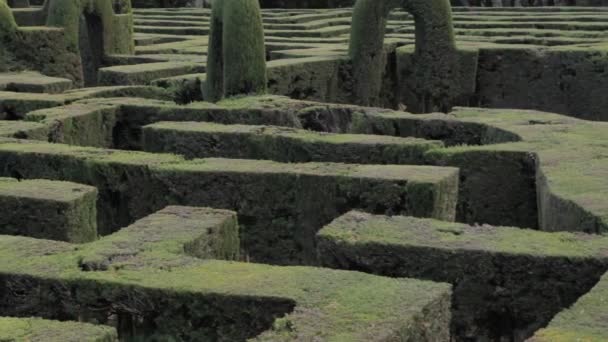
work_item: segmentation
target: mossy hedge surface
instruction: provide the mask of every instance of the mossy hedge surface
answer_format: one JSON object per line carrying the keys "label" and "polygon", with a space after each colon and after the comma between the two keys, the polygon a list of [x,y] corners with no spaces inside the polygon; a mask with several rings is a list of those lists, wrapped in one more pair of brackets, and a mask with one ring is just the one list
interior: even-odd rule
{"label": "mossy hedge surface", "polygon": [[449,220],[454,220],[458,182],[457,169],[422,166],[377,166],[322,163],[286,164],[266,161],[242,160],[237,163],[229,159],[201,159],[186,161],[178,156],[97,149],[54,144],[32,143],[25,144],[3,143],[0,147],[1,175],[18,174],[22,177],[67,180],[95,186],[99,189],[98,222],[100,233],[106,234],[135,219],[140,218],[169,204],[205,206],[237,210],[242,227],[243,246],[254,260],[278,263],[314,262],[314,235],[322,226],[349,209],[357,208],[376,213],[400,213],[423,217],[434,217]]}
{"label": "mossy hedge surface", "polygon": [[3,72],[9,69],[9,64],[13,63],[15,57],[8,45],[15,39],[15,32],[18,29],[11,11],[7,4],[6,0],[0,0],[0,72]]}
{"label": "mossy hedge surface", "polygon": [[45,126],[47,141],[75,145],[88,146],[111,147],[113,143],[113,132],[117,123],[116,114],[117,111],[115,107],[107,105],[79,104],[74,104],[68,106],[31,111],[25,116],[25,120],[29,122],[35,122]]}
{"label": "mossy hedge surface", "polygon": [[[33,27],[17,27],[14,18],[5,1],[0,6],[1,25],[0,30],[0,36],[3,42],[0,52],[0,71],[8,71],[35,70],[49,76],[63,77],[68,78],[78,85],[83,85],[83,67],[79,39],[81,32],[80,17],[89,18],[89,25],[98,18],[102,26],[88,31],[100,35],[103,45],[95,58],[100,59],[101,55],[120,54],[134,54],[133,25],[133,19],[129,10],[123,14],[115,14],[111,1],[99,0],[49,0],[42,9],[36,11],[37,18],[26,18],[21,21],[31,21],[39,26]],[[40,18],[45,19],[45,26],[37,22]]]}
{"label": "mossy hedge surface", "polygon": [[[606,91],[605,72],[605,39],[602,32],[606,29],[606,8],[476,8],[473,12],[467,8],[453,9],[451,24],[454,43],[449,54],[442,52],[435,67],[421,62],[422,56],[416,48],[416,25],[436,18],[416,17],[403,9],[398,0],[397,8],[386,16],[386,43],[378,45],[379,40],[370,39],[370,44],[359,44],[361,53],[358,58],[349,53],[349,40],[354,46],[359,40],[349,38],[352,9],[312,10],[262,10],[266,39],[268,88],[270,92],[295,98],[331,102],[370,104],[394,108],[406,108],[413,113],[440,110],[446,112],[454,105],[513,108],[517,107],[552,111],[594,120],[606,120],[606,98],[600,94]],[[169,63],[186,62],[191,66],[205,64],[203,54],[218,43],[223,34],[219,30],[212,42],[194,34],[207,36],[209,31],[210,9],[174,9],[136,10],[138,38],[137,56],[122,56],[111,63],[142,65],[142,60]],[[151,82],[169,89],[181,103],[205,98],[200,90],[216,83],[215,69],[223,76],[222,68],[209,68],[211,82],[205,85],[208,76],[197,71],[173,68],[167,63],[166,75]],[[362,25],[360,37],[380,36],[384,29],[372,30],[373,25]],[[389,2],[367,2],[371,8],[360,13],[376,17],[372,21],[381,22],[371,9],[378,5],[377,10]],[[353,65],[354,57],[363,61],[367,58],[371,64],[361,63],[362,69]],[[209,67],[217,61],[214,53],[209,53]],[[130,82],[130,77],[116,77],[115,81]],[[431,2],[426,1],[417,6],[427,9]],[[165,42],[169,35],[177,41]],[[366,82],[355,82],[358,77]],[[551,66],[545,69],[538,65]]]}
{"label": "mossy hedge surface", "polygon": [[[603,124],[592,124],[558,115],[528,111],[502,110],[458,109],[453,116],[438,115],[414,115],[373,108],[337,105],[329,105],[270,96],[228,99],[217,104],[199,103],[183,106],[162,102],[137,99],[97,99],[84,101],[92,108],[107,106],[118,107],[118,124],[121,134],[114,136],[114,147],[141,148],[141,127],[159,121],[210,121],[225,124],[267,124],[341,133],[376,134],[442,140],[449,148],[426,151],[423,163],[460,167],[461,176],[457,215],[460,221],[527,227],[541,227],[545,230],[580,230],[590,232],[601,232],[606,230],[606,206],[603,200],[594,194],[596,189],[604,189],[602,158],[593,158],[593,164],[585,161],[595,155],[601,155]],[[28,133],[22,124],[7,124],[5,130],[10,136],[45,136],[42,127],[33,125]],[[112,118],[94,114],[91,122],[112,122]],[[109,125],[96,128],[101,132],[110,132]],[[103,138],[104,144],[92,146],[108,147],[109,140]],[[488,194],[487,189],[503,189]],[[465,143],[472,146],[454,146]],[[60,108],[56,115],[63,115]]]}
{"label": "mossy hedge surface", "polygon": [[353,135],[320,133],[277,126],[225,125],[211,123],[183,122],[160,122],[143,127],[143,150],[150,152],[173,153],[183,155],[187,158],[201,158],[216,157],[240,159],[264,159],[285,162],[337,162],[363,164],[422,164],[424,151],[442,147],[442,142],[411,138],[384,137],[371,135]]}
{"label": "mossy hedge surface", "polygon": [[72,81],[68,79],[62,78],[50,77],[43,75],[38,72],[22,72],[10,73],[0,73],[0,89],[4,91],[10,91],[30,93],[50,93],[52,94],[61,93],[72,88]]}
{"label": "mossy hedge surface", "polygon": [[323,8],[346,7],[351,7],[355,4],[356,0],[260,0],[260,3],[263,8]]}
{"label": "mossy hedge surface", "polygon": [[407,57],[398,57],[400,72],[398,75],[400,95],[410,111],[417,112],[449,111],[453,103],[463,92],[463,88],[471,92],[475,90],[474,66],[476,65],[476,51],[466,52],[456,48],[453,30],[451,6],[448,0],[403,1],[389,0],[358,0],[355,5],[350,37],[349,55],[352,63],[353,95],[350,101],[364,105],[379,105],[384,75],[388,63],[384,43],[384,38],[390,11],[399,5],[414,17],[415,25],[415,45],[408,50]]}
{"label": "mossy hedge surface", "polygon": [[73,183],[42,180],[27,180],[19,182],[3,182],[0,177],[0,206],[2,213],[0,220],[0,233],[8,235],[20,235],[44,239],[60,240],[76,243],[90,242],[97,239],[97,213],[96,208],[97,190],[92,187]]}
{"label": "mossy hedge surface", "polygon": [[80,0],[76,1],[60,0],[49,0],[47,19],[47,25],[53,27],[60,27],[64,29],[67,47],[70,51],[79,52],[79,34],[81,15],[90,15],[98,17],[101,21],[103,26],[103,32],[99,32],[103,35],[104,53],[109,54],[123,54],[132,53],[134,49],[133,32],[133,23],[130,13],[124,14],[115,14],[111,2],[102,0]]}
{"label": "mossy hedge surface", "polygon": [[46,320],[39,318],[22,318],[0,317],[0,341],[17,342],[26,341],[37,342],[118,342],[118,337],[116,330],[110,327],[85,323],[65,322]]}
{"label": "mossy hedge surface", "polygon": [[[602,159],[591,156],[600,155],[603,148],[602,133],[604,124],[592,124],[558,115],[530,111],[458,109],[453,116],[435,115],[419,116],[376,109],[344,106],[330,106],[269,97],[226,101],[220,105],[230,112],[239,112],[239,108],[246,112],[268,111],[269,115],[281,108],[298,118],[299,123],[284,118],[281,125],[301,127],[315,130],[417,137],[443,141],[450,148],[425,151],[425,163],[459,167],[462,175],[457,215],[460,220],[472,223],[478,222],[527,227],[540,227],[545,230],[580,230],[588,232],[601,232],[606,230],[606,203],[593,193],[605,187]],[[230,115],[205,116],[199,120],[235,123]],[[254,119],[250,117],[235,120],[239,123],[272,123],[270,119]],[[192,120],[193,115],[179,114],[185,120]],[[489,194],[487,189],[503,189]],[[452,146],[466,143],[473,146]],[[175,115],[170,120],[180,120]],[[167,120],[165,115],[159,120]],[[593,162],[584,161],[591,158]]]}
{"label": "mossy hedge surface", "polygon": [[240,248],[238,226],[236,213],[223,210],[177,206],[169,206],[158,212],[139,220],[131,226],[124,228],[89,247],[81,256],[80,267],[86,270],[101,270],[131,268],[140,268],[146,266],[146,258],[151,257],[158,267],[162,263],[170,264],[171,260],[154,257],[159,251],[177,254],[184,254],[203,259],[238,260]]}
{"label": "mossy hedge surface", "polygon": [[357,270],[393,277],[410,277],[450,283],[454,285],[452,332],[454,339],[463,341],[471,338],[504,339],[521,340],[549,322],[559,311],[570,306],[582,295],[591,289],[608,268],[608,258],[605,253],[608,237],[566,233],[552,233],[504,227],[474,226],[418,218],[375,216],[358,212],[351,212],[339,218],[318,233],[318,246],[323,265],[332,268]]}
{"label": "mossy hedge surface", "polygon": [[[472,150],[485,151],[489,149],[535,153],[539,162],[536,177],[539,208],[539,225],[542,230],[552,231],[565,230],[576,230],[588,232],[602,233],[606,232],[608,213],[603,195],[607,189],[605,182],[606,177],[606,159],[602,151],[607,147],[603,132],[608,127],[603,123],[594,123],[553,114],[530,111],[506,110],[487,110],[461,109],[454,113],[459,119],[469,122],[483,122],[501,129],[513,132],[521,137],[521,142],[487,146],[471,147]],[[447,158],[463,149],[456,147],[437,154],[437,158]]]}
{"label": "mossy hedge surface", "polygon": [[[396,231],[371,225],[365,233],[373,242],[358,238],[323,249],[335,258],[343,251],[351,267],[362,271],[429,270],[418,277],[455,283],[453,311],[456,336],[489,335],[523,339],[579,298],[605,272],[603,238],[555,231],[606,233],[608,222],[605,125],[534,111],[457,108],[449,114],[414,115],[395,110],[294,100],[275,96],[236,97],[213,103],[174,104],[203,98],[206,40],[191,34],[207,34],[210,10],[137,10],[137,55],[108,55],[101,73],[106,84],[154,84],[149,86],[91,88],[52,95],[0,92],[0,175],[28,179],[70,180],[99,187],[99,226],[104,235],[131,226],[92,244],[78,245],[16,237],[0,237],[2,260],[11,260],[0,273],[0,306],[3,313],[111,324],[139,339],[242,340],[255,337],[267,341],[303,339],[350,340],[447,340],[450,298],[447,291],[416,297],[427,285],[403,286],[408,280],[375,278],[367,275],[306,268],[284,268],[209,259],[235,258],[284,264],[317,263],[316,233],[322,226],[351,209],[385,215],[407,215],[540,229],[545,232],[410,219],[424,224]],[[369,103],[416,111],[447,110],[455,103],[486,106],[543,108],[596,120],[603,120],[605,48],[600,31],[607,28],[602,9],[536,10],[525,16],[517,9],[452,14],[453,44],[446,64],[416,68],[422,57],[441,52],[439,48],[424,54],[419,38],[427,18],[396,10],[387,15],[386,40],[380,55],[362,56],[382,64],[374,73],[377,79],[361,86],[377,89],[368,97],[352,97],[354,68],[346,47],[351,10],[300,12],[261,12],[265,23],[268,90],[298,99]],[[602,338],[602,282],[538,334],[546,339]],[[45,24],[16,10],[19,26],[11,39],[19,45],[19,56],[5,57],[4,67],[36,69],[37,54],[46,58],[68,49],[62,28],[27,28],[22,22]],[[205,230],[206,209],[172,209],[149,216],[168,205],[212,206],[237,211],[241,237],[237,236],[236,214],[218,215],[226,219]],[[44,62],[45,74],[78,74],[79,57],[75,52],[57,65]],[[105,148],[164,151],[187,156],[119,151]],[[224,159],[190,159],[200,157],[261,158],[279,162]],[[85,1],[88,16],[97,13],[95,1]],[[387,163],[412,163],[426,166],[375,166]],[[24,82],[17,91],[32,90],[36,82]],[[428,15],[428,9],[440,2],[419,2]],[[30,60],[33,66],[13,63],[21,59]],[[438,83],[428,92],[423,82]],[[49,144],[44,141],[98,148]],[[309,165],[283,163],[318,161]],[[334,164],[344,162],[373,165]]]}
{"label": "mossy hedge surface", "polygon": [[6,0],[0,0],[0,38],[5,39],[11,38],[17,28],[14,18],[11,11],[6,2]]}
{"label": "mossy hedge surface", "polygon": [[[356,101],[395,108],[403,105],[413,112],[429,111],[425,106],[446,111],[454,104],[498,107],[524,107],[548,110],[595,120],[605,120],[605,96],[593,96],[588,101],[586,94],[600,94],[606,89],[603,65],[605,50],[601,33],[605,11],[599,8],[542,9],[521,17],[522,9],[515,8],[500,10],[489,8],[472,12],[456,10],[453,15],[454,50],[441,66],[430,74],[416,68],[421,55],[416,50],[414,16],[399,9],[388,14],[386,44],[373,46],[378,52],[366,55],[379,61],[379,68],[354,69],[349,57],[346,34],[350,28],[351,9],[308,12],[301,11],[285,12],[291,15],[277,15],[269,11],[261,11],[267,26],[268,88],[271,92],[296,98],[351,103]],[[202,55],[212,44],[192,34],[207,35],[209,28],[207,21],[211,15],[208,9],[136,10],[138,37],[137,55],[109,55],[106,61],[112,67],[101,71],[105,81],[112,84],[151,83],[167,87],[181,103],[202,99],[201,87],[205,88],[206,75],[201,73],[206,61]],[[352,96],[358,85],[377,89],[368,96]],[[166,63],[164,69],[148,72],[143,62]],[[356,75],[369,73],[368,82],[354,82]],[[68,75],[71,71],[51,70],[57,75]],[[371,25],[364,26],[363,32],[372,35]],[[535,66],[540,64],[552,65],[545,71]],[[17,11],[20,22],[28,22],[21,12]],[[425,82],[436,86],[423,91]],[[429,77],[432,73],[443,75],[440,79]],[[428,97],[440,99],[429,104]],[[520,89],[530,88],[533,95]],[[125,71],[111,70],[125,66]],[[78,70],[72,70],[71,75],[78,75]],[[214,64],[211,52],[209,65]],[[372,7],[382,2],[370,2]]]}
{"label": "mossy hedge surface", "polygon": [[[246,263],[202,260],[183,255],[179,245],[198,236],[169,238],[167,233],[162,241],[154,242],[155,233],[147,237],[148,241],[128,254],[120,253],[126,259],[136,257],[141,262],[134,266],[126,265],[107,271],[82,271],[79,266],[89,253],[124,247],[120,242],[122,232],[116,237],[112,236],[79,248],[66,243],[0,235],[0,255],[5,262],[0,265],[0,285],[12,291],[1,291],[0,308],[8,314],[27,315],[31,312],[50,318],[76,319],[118,325],[119,331],[127,336],[167,339],[171,336],[178,339],[232,341],[253,338],[261,333],[260,340],[287,340],[320,338],[330,341],[353,340],[395,340],[448,341],[450,285],[415,280],[382,278],[361,273],[302,267],[280,267]],[[164,220],[169,213],[173,218],[169,220],[175,224],[179,216],[194,209],[170,208],[159,216],[152,216],[148,220]],[[230,213],[209,211],[211,221],[221,217],[231,220]],[[198,216],[199,235],[206,232]],[[191,226],[191,217],[185,216],[185,227]],[[141,225],[142,233],[149,225]],[[157,231],[153,223],[150,231]],[[140,234],[132,229],[128,233]]]}
{"label": "mossy hedge surface", "polygon": [[260,10],[260,6],[258,0],[232,0],[226,1],[218,0],[213,3],[213,8],[211,16],[211,30],[209,35],[208,68],[208,73],[206,85],[203,91],[205,98],[211,101],[217,101],[226,96],[231,96],[242,94],[264,93],[267,87],[266,64],[266,57],[264,41],[264,32]]}

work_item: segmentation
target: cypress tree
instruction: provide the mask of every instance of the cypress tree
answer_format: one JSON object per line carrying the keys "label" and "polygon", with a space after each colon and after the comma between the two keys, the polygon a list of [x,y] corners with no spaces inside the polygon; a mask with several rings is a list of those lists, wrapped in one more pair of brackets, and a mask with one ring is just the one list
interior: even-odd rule
{"label": "cypress tree", "polygon": [[267,82],[263,24],[261,16],[260,6],[258,0],[214,0],[213,5],[211,30],[208,47],[207,84],[204,93],[205,100],[216,101],[225,96],[231,96],[239,94],[262,93],[266,92]]}

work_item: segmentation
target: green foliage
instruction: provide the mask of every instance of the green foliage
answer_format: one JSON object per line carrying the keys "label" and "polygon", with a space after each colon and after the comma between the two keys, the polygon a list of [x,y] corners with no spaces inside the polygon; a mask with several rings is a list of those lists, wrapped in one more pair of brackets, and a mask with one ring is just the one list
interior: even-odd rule
{"label": "green foliage", "polygon": [[368,105],[378,104],[382,81],[382,77],[386,63],[386,55],[384,51],[384,35],[389,11],[400,5],[415,17],[416,44],[411,64],[409,65],[408,76],[404,78],[402,87],[413,93],[413,100],[407,103],[411,110],[418,112],[429,112],[437,110],[448,111],[450,106],[450,100],[454,98],[462,85],[460,71],[460,58],[455,46],[451,7],[448,0],[359,0],[356,4],[353,16],[349,54],[353,63],[352,68],[354,82],[352,101],[359,104]]}
{"label": "green foliage", "polygon": [[211,29],[208,46],[207,81],[204,96],[207,100],[218,101],[223,97],[241,94],[262,93],[266,91],[267,82],[263,25],[258,0],[216,0],[213,7]]}
{"label": "green foliage", "polygon": [[10,44],[14,38],[14,36],[17,26],[11,11],[6,2],[6,0],[0,0],[0,72],[10,69],[9,65],[11,64],[14,57],[10,51]]}
{"label": "green foliage", "polygon": [[78,52],[79,41],[80,21],[83,14],[96,16],[100,18],[103,26],[103,33],[104,51],[106,54],[119,53],[126,54],[134,52],[134,43],[132,38],[133,32],[133,24],[131,14],[129,10],[131,7],[128,2],[122,4],[123,9],[129,12],[126,14],[116,15],[111,1],[99,0],[49,0],[48,7],[47,25],[51,26],[64,28],[69,50],[74,52]]}
{"label": "green foliage", "polygon": [[354,82],[353,99],[356,99],[356,103],[363,105],[376,105],[379,101],[380,90],[382,85],[382,75],[385,67],[384,38],[387,20],[389,12],[394,5],[392,1],[380,0],[358,0],[354,9],[351,31],[351,36],[349,50],[349,54],[353,64],[353,76]]}
{"label": "green foliage", "polygon": [[193,3],[193,0],[133,0],[133,7],[138,8],[171,8],[184,7],[189,5]]}
{"label": "green foliage", "polygon": [[224,71],[223,48],[223,4],[222,0],[215,0],[212,4],[212,8],[210,30],[208,48],[206,79],[203,91],[203,97],[209,101],[218,101],[223,97],[224,85],[224,79],[223,75]]}
{"label": "green foliage", "polygon": [[17,27],[13,16],[11,11],[6,2],[6,0],[0,0],[0,40],[4,40],[8,36],[12,36]]}
{"label": "green foliage", "polygon": [[88,324],[89,323],[66,322],[53,321],[36,318],[22,318],[0,317],[0,341],[36,341],[59,342],[85,341],[108,342],[114,342],[119,340],[115,329],[107,326]]}

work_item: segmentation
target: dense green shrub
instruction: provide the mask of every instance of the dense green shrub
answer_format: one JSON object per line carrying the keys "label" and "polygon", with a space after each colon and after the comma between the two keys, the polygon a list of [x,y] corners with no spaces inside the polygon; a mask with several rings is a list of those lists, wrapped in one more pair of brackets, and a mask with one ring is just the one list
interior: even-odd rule
{"label": "dense green shrub", "polygon": [[9,43],[14,39],[15,32],[17,27],[13,16],[7,4],[6,0],[0,0],[0,72],[5,71],[9,69],[9,65],[14,57],[10,51]]}
{"label": "dense green shrub", "polygon": [[408,110],[416,112],[447,111],[453,98],[457,96],[462,83],[459,70],[460,54],[455,45],[450,0],[358,0],[354,10],[349,52],[352,63],[353,86],[352,93],[352,101],[362,105],[378,105],[383,73],[386,65],[386,53],[384,49],[384,36],[389,13],[394,8],[401,7],[414,16],[416,44],[407,58],[400,58],[408,63],[408,75],[398,84],[408,99]]}
{"label": "dense green shrub", "polygon": [[263,8],[330,8],[347,7],[351,7],[355,4],[355,0],[260,0],[260,3]]}
{"label": "dense green shrub", "polygon": [[209,37],[207,67],[207,82],[203,91],[205,100],[216,101],[225,96],[231,96],[239,94],[262,93],[266,91],[267,84],[264,37],[263,27],[259,4],[257,0],[214,0],[211,21],[211,32]]}
{"label": "dense green shrub", "polygon": [[16,24],[13,16],[7,4],[6,0],[0,0],[0,39],[4,38],[5,36],[13,34],[16,29]]}
{"label": "dense green shrub", "polygon": [[138,8],[166,8],[183,7],[191,5],[195,1],[191,0],[133,0],[132,3],[133,7]]}

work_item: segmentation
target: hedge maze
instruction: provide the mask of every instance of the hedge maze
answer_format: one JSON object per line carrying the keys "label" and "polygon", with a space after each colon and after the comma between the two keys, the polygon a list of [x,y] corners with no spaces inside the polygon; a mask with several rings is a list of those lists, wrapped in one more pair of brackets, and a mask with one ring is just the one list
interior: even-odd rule
{"label": "hedge maze", "polygon": [[608,340],[608,32],[607,7],[450,7],[448,1],[358,1],[354,8],[316,9],[262,9],[255,0],[216,0],[211,8],[132,8],[130,0],[48,0],[41,6],[0,0],[0,341],[506,341],[559,342]]}

